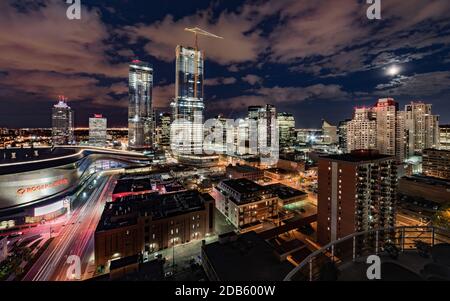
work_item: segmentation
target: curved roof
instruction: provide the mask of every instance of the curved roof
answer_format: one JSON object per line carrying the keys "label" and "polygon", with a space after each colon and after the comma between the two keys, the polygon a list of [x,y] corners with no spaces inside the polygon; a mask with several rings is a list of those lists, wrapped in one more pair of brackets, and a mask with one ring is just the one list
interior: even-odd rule
{"label": "curved roof", "polygon": [[92,155],[102,155],[108,157],[114,157],[120,160],[137,160],[148,161],[149,158],[140,153],[135,152],[101,148],[95,147],[88,147],[66,146],[68,147],[42,148],[21,148],[0,150],[0,175],[25,172],[29,171],[60,166],[74,163],[87,156]]}

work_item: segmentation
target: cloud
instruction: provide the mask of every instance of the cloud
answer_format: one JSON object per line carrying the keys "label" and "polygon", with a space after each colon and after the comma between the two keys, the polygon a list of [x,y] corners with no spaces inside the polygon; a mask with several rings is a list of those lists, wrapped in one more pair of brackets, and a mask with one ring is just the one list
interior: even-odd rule
{"label": "cloud", "polygon": [[214,107],[216,109],[228,109],[237,110],[245,108],[251,105],[257,105],[272,104],[276,105],[289,104],[313,100],[343,100],[347,99],[351,96],[343,90],[342,86],[338,85],[331,85],[317,84],[312,86],[302,87],[281,87],[277,86],[269,88],[264,87],[247,91],[247,95],[243,95],[226,99],[216,101]]}
{"label": "cloud", "polygon": [[[400,0],[391,0],[383,2],[382,9],[382,20],[373,21],[369,20],[365,16],[367,5],[359,1],[351,0],[329,1],[322,0],[314,1],[299,0],[288,2],[280,12],[281,23],[269,34],[270,46],[270,60],[277,63],[290,64],[290,71],[307,72],[326,77],[331,76],[345,75],[352,72],[364,71],[376,68],[381,68],[394,61],[401,62],[407,62],[424,58],[450,45],[450,33],[449,26],[450,2],[445,0],[426,1],[418,0],[412,0],[407,2]],[[438,50],[429,48],[436,45],[442,46]]]}
{"label": "cloud", "polygon": [[103,41],[108,37],[108,31],[106,27],[101,21],[98,11],[86,9],[83,5],[82,19],[75,21],[67,19],[66,14],[67,7],[62,1],[48,0],[45,5],[25,13],[19,13],[10,1],[0,1],[0,27],[4,30],[0,30],[0,69],[6,69],[27,70],[31,69],[35,70],[66,73],[86,73],[120,77],[126,75],[126,65],[115,65],[110,63],[105,51],[110,50],[110,46]]}
{"label": "cloud", "polygon": [[169,108],[170,104],[172,101],[174,97],[175,93],[175,84],[167,84],[169,85],[155,86],[153,89],[153,106],[158,109],[162,109]]}
{"label": "cloud", "polygon": [[253,74],[248,74],[243,77],[242,78],[243,81],[248,83],[253,86],[253,85],[258,84],[262,84],[263,80],[263,78],[257,75]]}
{"label": "cloud", "polygon": [[199,47],[206,52],[207,58],[220,64],[226,65],[230,64],[256,60],[261,50],[266,45],[266,41],[260,36],[259,31],[252,31],[254,25],[254,21],[239,14],[231,12],[224,12],[219,15],[217,19],[213,18],[211,9],[205,11],[201,11],[194,15],[175,20],[173,16],[167,15],[163,20],[150,24],[140,24],[132,26],[127,26],[119,31],[122,34],[129,37],[133,40],[140,38],[144,38],[149,40],[145,47],[146,51],[151,55],[161,60],[169,62],[174,60],[176,46],[181,45],[194,46],[194,38],[193,34],[185,31],[184,28],[197,26],[207,31],[223,37],[223,39],[218,39],[200,36],[199,39]]}
{"label": "cloud", "polygon": [[237,82],[236,78],[232,77],[220,77],[216,78],[207,79],[204,81],[204,85],[209,86],[225,85],[229,85],[233,84]]}
{"label": "cloud", "polygon": [[376,88],[378,94],[386,96],[387,95],[393,95],[398,96],[402,95],[420,98],[423,97],[427,97],[441,94],[445,92],[450,92],[450,71],[440,71],[438,72],[434,72],[418,74],[411,76],[399,76],[393,79],[388,84],[379,84]]}
{"label": "cloud", "polygon": [[[9,97],[0,97],[0,100],[9,100],[10,97],[16,98],[16,95],[27,95],[27,99],[31,97],[46,102],[50,100],[56,100],[58,95],[65,95],[71,102],[88,101],[90,106],[114,106],[123,107],[127,105],[125,101],[124,94],[128,91],[123,87],[123,83],[118,83],[110,85],[100,85],[99,80],[93,77],[86,76],[56,73],[56,72],[14,70],[3,76],[0,76],[0,90],[9,91]],[[22,100],[19,96],[18,101]]]}
{"label": "cloud", "polygon": [[71,102],[86,101],[86,107],[105,106],[123,107],[127,105],[123,83],[109,85],[99,80],[101,78],[115,81],[119,78],[126,78],[128,70],[126,64],[114,64],[110,62],[111,58],[107,53],[113,51],[112,47],[105,42],[109,36],[108,28],[102,23],[98,10],[82,7],[82,20],[68,20],[66,16],[67,6],[64,1],[50,0],[43,0],[36,2],[30,2],[0,1],[0,54],[0,70],[4,71],[0,84],[0,89],[8,91],[8,98],[1,97],[0,101],[8,101],[12,99],[48,102],[50,100],[56,100],[57,95],[63,94],[67,96]]}

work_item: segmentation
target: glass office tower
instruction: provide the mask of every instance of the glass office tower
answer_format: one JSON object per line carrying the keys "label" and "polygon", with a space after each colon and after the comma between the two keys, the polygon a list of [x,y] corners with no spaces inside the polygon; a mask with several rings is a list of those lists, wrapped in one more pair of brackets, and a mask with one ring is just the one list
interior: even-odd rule
{"label": "glass office tower", "polygon": [[179,45],[176,49],[176,69],[175,98],[172,104],[174,121],[175,123],[173,129],[177,134],[172,140],[172,151],[176,154],[181,154],[185,155],[194,154],[199,155],[203,153],[202,145],[203,137],[203,111],[204,109],[203,96],[204,63],[202,51],[192,48]]}
{"label": "glass office tower", "polygon": [[66,102],[67,98],[60,95],[58,103],[53,106],[52,111],[52,141],[54,145],[65,145],[74,143],[74,112]]}
{"label": "glass office tower", "polygon": [[154,121],[152,107],[153,70],[153,68],[147,63],[137,60],[133,60],[129,67],[129,107],[128,111],[129,145],[129,149],[143,149],[152,147],[153,143]]}

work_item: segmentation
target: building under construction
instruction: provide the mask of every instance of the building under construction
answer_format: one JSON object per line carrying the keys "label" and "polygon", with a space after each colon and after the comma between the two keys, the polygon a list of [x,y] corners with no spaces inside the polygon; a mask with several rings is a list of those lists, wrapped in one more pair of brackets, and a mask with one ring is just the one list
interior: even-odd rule
{"label": "building under construction", "polygon": [[222,38],[197,28],[186,28],[186,30],[195,33],[195,47],[186,47],[179,44],[176,48],[176,66],[175,97],[172,104],[174,123],[173,125],[174,133],[171,138],[171,145],[172,151],[179,161],[196,165],[207,165],[217,160],[217,156],[207,156],[203,154],[203,112],[205,107],[204,102],[204,57],[203,53],[198,47],[198,34],[216,38]]}

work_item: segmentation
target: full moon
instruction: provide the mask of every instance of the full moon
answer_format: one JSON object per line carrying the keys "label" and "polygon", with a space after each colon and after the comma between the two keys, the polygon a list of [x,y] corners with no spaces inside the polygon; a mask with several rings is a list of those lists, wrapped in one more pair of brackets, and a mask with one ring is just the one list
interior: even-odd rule
{"label": "full moon", "polygon": [[395,76],[399,74],[400,70],[399,66],[393,65],[387,68],[387,74],[390,76]]}

